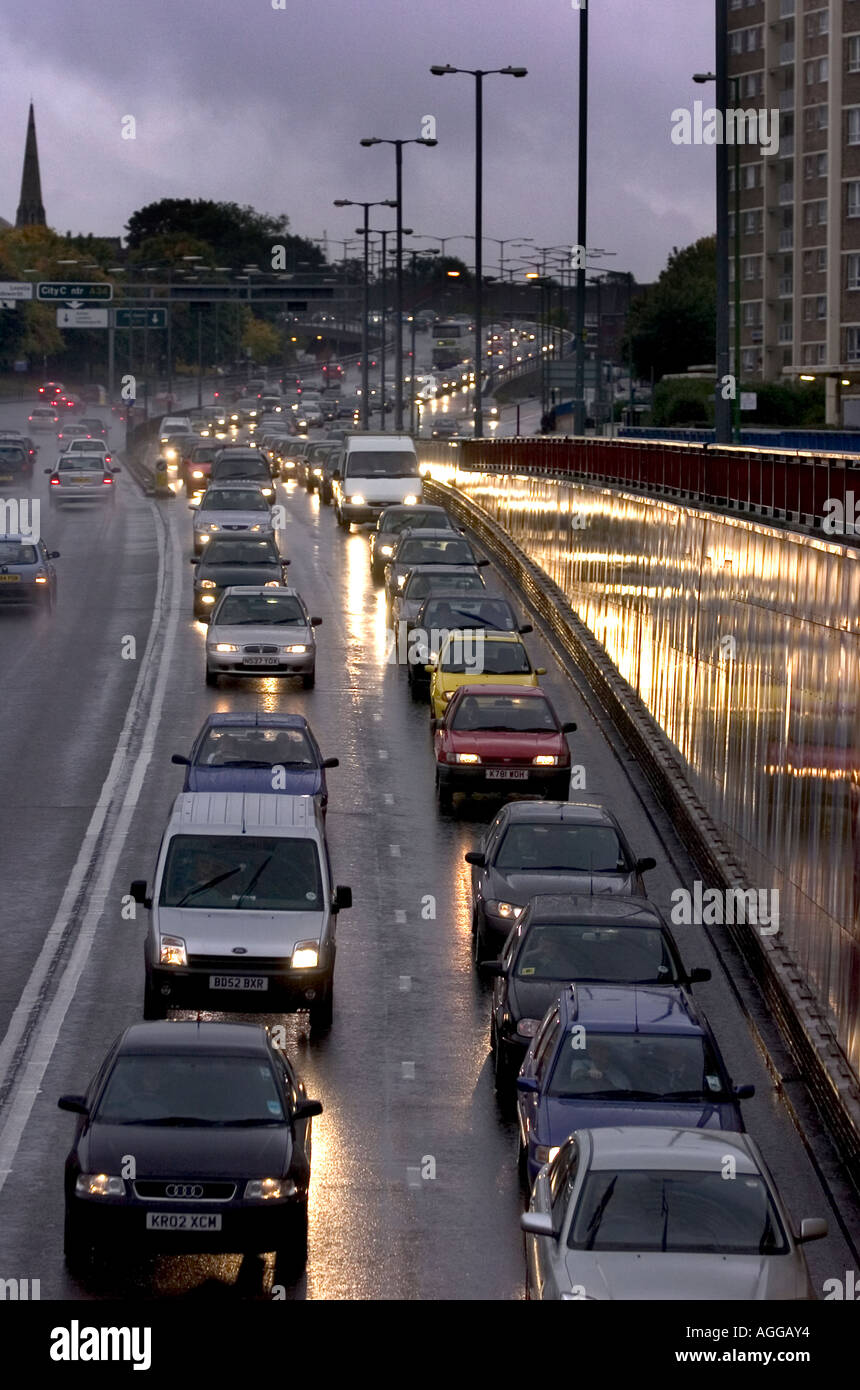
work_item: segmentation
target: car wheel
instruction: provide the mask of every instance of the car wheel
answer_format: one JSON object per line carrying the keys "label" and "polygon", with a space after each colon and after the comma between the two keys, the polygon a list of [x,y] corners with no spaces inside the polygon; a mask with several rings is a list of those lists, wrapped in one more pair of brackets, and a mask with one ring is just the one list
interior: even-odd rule
{"label": "car wheel", "polygon": [[148,977],[145,981],[144,993],[143,1014],[144,1021],[157,1021],[166,1019],[169,1007],[163,997],[152,986],[151,982]]}
{"label": "car wheel", "polygon": [[489,949],[486,942],[484,935],[481,929],[480,924],[476,924],[473,943],[473,960],[476,969],[481,976],[484,972],[481,968],[481,962],[489,958],[487,954]]}
{"label": "car wheel", "polygon": [[314,687],[315,683],[315,670],[302,675],[302,684],[304,689],[310,689]]}
{"label": "car wheel", "polygon": [[217,687],[219,679],[219,674],[207,665],[205,672],[205,685],[212,687]]}
{"label": "car wheel", "polygon": [[84,1238],[79,1222],[74,1219],[67,1208],[64,1219],[64,1229],[63,1248],[66,1267],[72,1275],[85,1275],[92,1270],[95,1263],[93,1245]]}
{"label": "car wheel", "polygon": [[303,1203],[290,1212],[288,1227],[289,1232],[285,1237],[284,1243],[276,1252],[274,1275],[274,1283],[294,1284],[301,1276],[306,1266],[308,1247],[308,1216],[306,1203]]}
{"label": "car wheel", "polygon": [[498,1099],[504,1106],[510,1106],[515,1096],[514,1086],[516,1073],[510,1058],[503,1046],[497,1039],[494,1057],[494,1085]]}
{"label": "car wheel", "polygon": [[524,1193],[530,1193],[531,1187],[528,1171],[528,1153],[520,1138],[518,1150],[518,1160],[517,1167],[519,1182]]}
{"label": "car wheel", "polygon": [[327,1031],[331,1027],[333,1020],[333,983],[330,983],[319,1002],[312,1003],[309,1010],[310,1025],[312,1032],[318,1033]]}
{"label": "car wheel", "polygon": [[304,485],[306,490],[309,494],[314,492],[314,485],[310,479],[306,479]]}
{"label": "car wheel", "polygon": [[436,782],[436,788],[439,811],[444,814],[450,814],[453,810],[453,792],[451,788],[442,784],[437,773]]}
{"label": "car wheel", "polygon": [[340,511],[336,509],[336,517],[338,526],[345,531],[349,531],[350,527],[350,523],[345,519]]}

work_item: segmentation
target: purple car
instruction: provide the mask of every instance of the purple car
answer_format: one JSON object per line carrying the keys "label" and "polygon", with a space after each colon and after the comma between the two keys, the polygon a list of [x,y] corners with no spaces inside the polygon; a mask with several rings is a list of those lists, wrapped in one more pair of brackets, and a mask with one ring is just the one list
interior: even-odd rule
{"label": "purple car", "polygon": [[339,765],[339,758],[324,758],[307,720],[299,714],[266,714],[215,713],[208,716],[194,742],[189,756],[174,754],[171,762],[187,767],[182,791],[243,791],[315,797],[324,813],[328,800],[325,770]]}

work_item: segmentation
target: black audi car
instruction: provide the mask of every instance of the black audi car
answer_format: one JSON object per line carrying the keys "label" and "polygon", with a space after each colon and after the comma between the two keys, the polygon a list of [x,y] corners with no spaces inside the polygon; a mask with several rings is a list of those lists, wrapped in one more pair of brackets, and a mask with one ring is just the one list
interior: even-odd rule
{"label": "black audi car", "polygon": [[58,1106],[78,1116],[74,1141],[65,1163],[64,1253],[68,1267],[84,1275],[99,1257],[160,1254],[276,1252],[275,1279],[297,1277],[306,1261],[312,1118],[322,1113],[321,1102],[309,1099],[287,1056],[274,1046],[265,1027],[249,1023],[154,1022],[131,1025],[114,1043],[84,1095],[61,1095]]}
{"label": "black audi car", "polygon": [[195,617],[207,621],[223,590],[234,585],[282,585],[286,583],[286,568],[290,562],[282,556],[273,537],[246,538],[230,537],[218,537],[209,542],[201,556],[191,558],[191,563],[197,567],[194,582],[193,612]]}

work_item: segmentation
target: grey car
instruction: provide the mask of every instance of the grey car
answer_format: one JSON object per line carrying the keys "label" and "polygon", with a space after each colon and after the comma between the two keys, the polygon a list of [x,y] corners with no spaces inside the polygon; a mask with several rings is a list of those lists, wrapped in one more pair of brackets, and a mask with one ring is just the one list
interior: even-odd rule
{"label": "grey car", "polygon": [[199,555],[213,535],[258,535],[273,536],[275,531],[271,505],[256,483],[224,482],[210,485],[197,506],[188,506],[194,514],[193,529],[193,547],[195,555]]}
{"label": "grey car", "polygon": [[815,1298],[801,1244],[827,1236],[826,1220],[806,1217],[795,1232],[756,1144],[748,1134],[717,1130],[623,1126],[575,1131],[537,1175],[528,1211],[520,1218],[526,1235],[527,1297],[547,1301],[604,1300],[797,1301]]}
{"label": "grey car", "polygon": [[406,529],[429,528],[448,531],[455,534],[462,534],[442,506],[420,504],[410,506],[397,504],[386,508],[381,514],[370,536],[370,557],[371,573],[374,580],[381,580],[386,564],[390,561],[401,533]]}
{"label": "grey car", "polygon": [[213,612],[206,638],[206,685],[216,685],[221,675],[250,676],[272,675],[299,676],[305,688],[312,688],[315,682],[316,643],[313,629],[321,624],[322,618],[310,616],[301,597],[295,589],[285,586],[276,587],[271,585],[235,585],[225,589]]}

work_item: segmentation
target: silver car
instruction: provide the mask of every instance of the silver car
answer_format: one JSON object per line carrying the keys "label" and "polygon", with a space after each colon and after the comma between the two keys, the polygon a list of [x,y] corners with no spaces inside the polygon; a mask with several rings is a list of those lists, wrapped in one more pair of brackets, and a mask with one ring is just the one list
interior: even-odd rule
{"label": "silver car", "polygon": [[194,512],[193,531],[193,546],[195,555],[201,554],[212,535],[253,535],[274,536],[275,532],[272,507],[257,483],[225,481],[211,484],[198,505],[188,507]]}
{"label": "silver car", "polygon": [[528,1211],[521,1218],[527,1246],[527,1297],[544,1300],[814,1300],[815,1296],[800,1244],[825,1237],[828,1223],[820,1218],[803,1219],[796,1234],[758,1149],[748,1134],[714,1130],[644,1127],[582,1129],[571,1135],[536,1178]]}
{"label": "silver car", "polygon": [[301,676],[304,688],[312,688],[315,682],[316,645],[313,629],[321,624],[322,618],[310,616],[298,592],[291,587],[270,585],[234,586],[226,588],[212,615],[206,638],[206,684],[216,686],[220,675],[256,676],[265,675]]}
{"label": "silver car", "polygon": [[104,454],[99,452],[91,454],[71,453],[60,455],[54,468],[44,470],[50,477],[48,498],[50,506],[85,501],[113,501],[115,496],[115,475],[121,471],[119,467],[110,466],[106,463]]}

